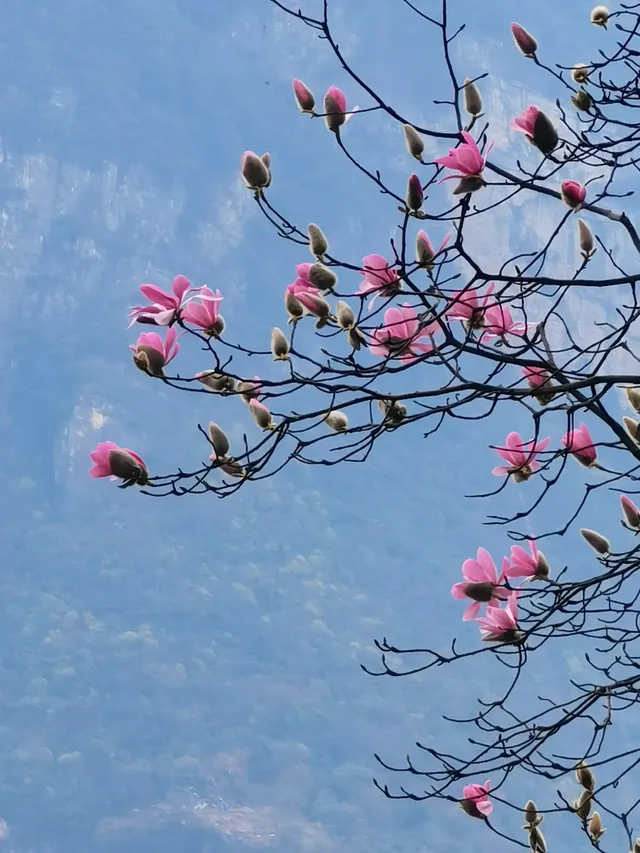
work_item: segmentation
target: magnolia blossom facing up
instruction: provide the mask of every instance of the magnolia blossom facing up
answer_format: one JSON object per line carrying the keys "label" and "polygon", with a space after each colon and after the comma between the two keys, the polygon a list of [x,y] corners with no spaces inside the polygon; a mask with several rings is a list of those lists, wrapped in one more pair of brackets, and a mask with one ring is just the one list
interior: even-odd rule
{"label": "magnolia blossom facing up", "polygon": [[535,540],[528,540],[530,553],[527,553],[523,547],[517,545],[511,547],[511,557],[510,561],[505,559],[506,564],[503,569],[504,576],[510,579],[519,578],[529,578],[537,580],[547,580],[550,572],[550,567],[543,553],[538,551]]}
{"label": "magnolia blossom facing up", "polygon": [[505,642],[516,643],[522,638],[522,634],[517,629],[518,611],[517,599],[519,594],[517,590],[508,595],[504,610],[499,607],[488,607],[485,616],[474,620],[481,625],[482,640],[492,642]]}
{"label": "magnolia blossom facing up", "polygon": [[504,448],[495,448],[497,452],[507,464],[506,466],[497,466],[492,469],[492,475],[497,476],[512,476],[515,482],[519,483],[529,479],[540,467],[540,463],[536,459],[537,454],[545,450],[550,441],[550,437],[537,442],[533,439],[525,443],[518,432],[510,432],[507,437]]}
{"label": "magnolia blossom facing up", "polygon": [[501,304],[495,304],[485,310],[484,315],[484,331],[482,335],[481,340],[496,338],[500,338],[505,342],[507,335],[520,336],[525,336],[528,330],[528,325],[514,320],[508,307]]}
{"label": "magnolia blossom facing up", "polygon": [[202,287],[200,295],[203,300],[201,303],[191,301],[186,306],[183,313],[183,320],[202,329],[205,334],[210,337],[219,337],[225,329],[225,322],[219,310],[223,297],[218,289],[213,293],[209,287]]}
{"label": "magnolia blossom facing up", "polygon": [[[458,179],[459,183],[453,194],[464,194],[476,191],[486,184],[481,174],[486,164],[486,159],[481,153],[471,134],[467,131],[462,131],[463,142],[457,148],[451,149],[446,156],[436,159],[434,163],[449,169],[457,170],[458,174],[446,177],[442,181]],[[487,151],[491,150],[492,142]]]}
{"label": "magnolia blossom facing up", "polygon": [[469,332],[485,327],[485,314],[489,300],[494,289],[493,283],[489,283],[484,296],[480,299],[477,289],[468,289],[454,293],[445,314],[450,318],[462,321]]}
{"label": "magnolia blossom facing up", "polygon": [[364,277],[357,291],[357,295],[362,296],[374,292],[374,297],[369,303],[368,309],[371,310],[377,296],[389,297],[398,293],[403,288],[396,271],[390,265],[385,258],[377,254],[370,254],[363,258],[363,267],[360,272]]}
{"label": "magnolia blossom facing up", "polygon": [[485,548],[478,548],[476,559],[466,559],[462,566],[462,573],[465,581],[454,585],[451,590],[451,595],[458,600],[469,598],[472,602],[463,613],[463,621],[475,620],[484,602],[489,606],[496,606],[496,599],[506,598],[508,594],[507,590],[498,586],[505,575],[505,571],[509,564],[507,559],[503,559],[503,568],[499,578],[493,558]]}
{"label": "magnolia blossom facing up", "polygon": [[159,378],[164,378],[163,368],[179,353],[179,345],[177,341],[176,328],[172,327],[167,329],[164,341],[157,332],[141,333],[135,346],[129,346],[133,353],[133,361],[139,369],[151,376]]}
{"label": "magnolia blossom facing up", "polygon": [[154,284],[144,284],[140,286],[140,291],[150,302],[150,306],[137,306],[132,308],[128,316],[130,320],[129,327],[136,322],[162,326],[171,325],[180,315],[180,311],[188,293],[198,294],[202,288],[192,288],[189,280],[184,275],[177,275],[172,282],[172,293],[168,293],[161,288]]}
{"label": "magnolia blossom facing up", "polygon": [[586,467],[591,467],[595,465],[597,460],[597,452],[592,438],[586,425],[581,423],[579,428],[570,431],[562,437],[562,443],[576,460]]}
{"label": "magnolia blossom facing up", "polygon": [[469,816],[483,819],[492,813],[493,809],[493,804],[489,801],[490,780],[487,780],[484,785],[474,784],[470,784],[463,787],[463,798],[460,802],[460,806]]}
{"label": "magnolia blossom facing up", "polygon": [[112,480],[123,479],[122,487],[134,485],[145,485],[148,480],[148,472],[144,461],[134,452],[128,449],[120,447],[113,442],[107,441],[99,444],[95,450],[90,453],[90,459],[94,464],[88,473],[95,478],[108,477]]}
{"label": "magnolia blossom facing up", "polygon": [[419,358],[420,354],[432,352],[434,348],[433,337],[439,330],[439,326],[435,323],[421,327],[415,310],[406,303],[400,307],[388,308],[384,315],[384,325],[374,330],[371,334],[372,341],[369,348],[373,355],[390,358],[397,358],[403,362],[408,363],[414,362]]}

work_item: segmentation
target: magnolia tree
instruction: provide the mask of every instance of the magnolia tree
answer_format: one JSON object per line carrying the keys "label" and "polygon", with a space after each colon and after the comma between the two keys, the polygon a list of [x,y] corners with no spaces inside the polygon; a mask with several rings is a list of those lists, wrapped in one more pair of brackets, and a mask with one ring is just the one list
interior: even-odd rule
{"label": "magnolia tree", "polygon": [[[377,642],[382,664],[376,675],[407,676],[488,653],[509,679],[503,696],[486,701],[460,725],[473,730],[460,755],[417,744],[418,755],[397,766],[377,758],[384,767],[418,783],[417,788],[376,783],[388,797],[458,801],[465,812],[502,836],[498,810],[523,809],[515,772],[548,781],[550,802],[524,805],[524,834],[513,843],[544,853],[543,815],[566,813],[593,846],[601,850],[605,823],[619,822],[633,850],[640,796],[622,803],[618,783],[640,763],[640,746],[615,744],[609,732],[624,710],[636,708],[640,694],[640,588],[634,578],[640,562],[634,536],[640,529],[640,511],[632,500],[640,474],[640,423],[619,415],[621,392],[640,413],[639,357],[627,339],[640,313],[636,287],[640,273],[625,270],[611,240],[640,255],[640,236],[623,206],[640,153],[640,4],[594,8],[581,25],[597,27],[603,43],[595,60],[567,67],[552,63],[531,33],[513,22],[514,61],[528,62],[557,85],[557,114],[550,116],[533,104],[509,122],[513,141],[522,133],[533,149],[531,169],[508,150],[499,165],[491,155],[493,126],[483,118],[482,79],[459,78],[452,52],[468,0],[433,0],[427,13],[402,0],[442,53],[447,90],[438,102],[438,128],[420,126],[385,102],[347,62],[331,30],[327,0],[319,0],[317,17],[289,7],[284,0],[270,2],[316,33],[335,57],[364,106],[351,106],[344,92],[330,85],[320,103],[302,80],[293,80],[293,102],[372,184],[398,237],[363,258],[341,258],[331,252],[329,228],[293,223],[279,208],[270,155],[246,151],[241,160],[241,178],[277,234],[300,248],[294,281],[284,288],[283,328],[265,329],[264,341],[245,341],[223,321],[223,294],[176,276],[169,293],[153,283],[140,286],[146,304],[131,309],[130,324],[152,326],[131,346],[135,366],[167,387],[218,398],[218,422],[199,427],[205,460],[197,468],[160,476],[150,472],[138,452],[105,441],[92,454],[94,477],[111,477],[148,495],[229,494],[279,472],[292,461],[318,466],[365,461],[378,440],[390,448],[403,431],[420,421],[430,438],[450,419],[489,420],[498,407],[516,407],[530,419],[527,434],[497,435],[487,455],[496,455],[494,496],[506,489],[527,490],[527,508],[511,517],[491,516],[505,528],[505,553],[498,562],[483,548],[464,562],[451,596],[467,603],[461,620],[478,624],[469,650],[399,649],[385,639]],[[547,237],[528,229],[522,254],[480,259],[465,238],[477,219],[541,194],[554,207],[556,223]],[[588,675],[581,681],[571,680],[558,702],[541,696],[522,713],[517,690],[529,684],[535,653],[550,641],[579,636]],[[394,122],[416,169],[402,188],[390,184],[374,164],[359,160],[349,149],[349,132],[356,122],[374,121],[377,113]],[[528,535],[511,526],[534,513],[577,461],[585,489],[554,530]],[[537,546],[542,538],[568,534],[581,539],[593,562],[587,573],[552,567]],[[575,287],[603,289],[613,307],[608,322],[593,323],[586,340],[567,304]],[[597,492],[601,502],[619,501],[623,531],[614,548],[602,531],[577,528],[579,513]],[[565,278],[555,274],[551,256],[567,229],[580,248],[580,263]],[[257,426],[234,447],[224,430],[237,405],[246,405]],[[204,370],[195,376],[179,375],[180,349],[189,346],[202,352]],[[278,362],[275,378],[248,376],[243,368],[248,359]],[[574,779],[575,797],[552,791],[568,773]],[[558,739],[571,733],[580,750],[562,756]],[[444,154],[432,160],[425,156],[425,139]],[[442,130],[442,110],[448,110],[449,129]]]}

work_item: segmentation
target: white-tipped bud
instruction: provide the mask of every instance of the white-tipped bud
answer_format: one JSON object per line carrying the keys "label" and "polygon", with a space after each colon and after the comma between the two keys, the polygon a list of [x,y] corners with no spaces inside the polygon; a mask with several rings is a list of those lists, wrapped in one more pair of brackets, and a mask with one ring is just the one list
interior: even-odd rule
{"label": "white-tipped bud", "polygon": [[571,74],[573,81],[579,84],[583,84],[587,82],[589,77],[589,68],[585,64],[579,63],[573,67]]}
{"label": "white-tipped bud", "polygon": [[640,442],[640,424],[634,419],[625,416],[623,418],[623,422],[629,436],[636,442]]}
{"label": "white-tipped bud", "polygon": [[272,331],[271,338],[271,350],[274,360],[285,360],[289,358],[290,348],[289,343],[283,332],[279,328],[275,327]]}
{"label": "white-tipped bud", "polygon": [[592,800],[592,796],[591,792],[584,790],[579,799],[575,801],[573,807],[574,811],[580,819],[584,821],[588,818],[591,807]]}
{"label": "white-tipped bud", "polygon": [[406,148],[411,155],[420,162],[423,162],[422,154],[423,154],[425,146],[424,141],[418,132],[409,124],[404,124],[403,127]]}
{"label": "white-tipped bud", "polygon": [[255,399],[253,399],[248,402],[248,407],[256,423],[262,430],[274,429],[274,423],[269,409],[262,403]]}
{"label": "white-tipped bud", "polygon": [[317,257],[321,257],[328,251],[328,243],[324,234],[317,224],[311,223],[308,227],[309,247],[311,254]]}
{"label": "white-tipped bud", "polygon": [[229,452],[230,446],[229,439],[223,430],[214,422],[210,422],[208,427],[209,437],[215,453],[215,458],[221,460],[225,458]]}
{"label": "white-tipped bud", "polygon": [[470,78],[466,78],[464,82],[464,102],[466,111],[474,118],[479,116],[482,112],[482,107],[483,107],[481,95],[476,85]]}
{"label": "white-tipped bud", "polygon": [[590,257],[595,251],[593,234],[584,220],[578,218],[579,244],[580,248],[585,258]]}
{"label": "white-tipped bud", "polygon": [[575,771],[577,780],[580,785],[588,791],[593,792],[595,788],[595,778],[589,766],[583,762],[580,762]]}
{"label": "white-tipped bud", "polygon": [[330,290],[334,288],[337,283],[337,276],[330,268],[319,262],[310,266],[308,277],[311,284],[320,290]]}
{"label": "white-tipped bud", "polygon": [[625,389],[627,398],[630,404],[636,412],[640,413],[640,388],[629,387]]}
{"label": "white-tipped bud", "polygon": [[528,838],[530,847],[533,853],[546,853],[547,849],[546,842],[541,831],[537,826],[533,826],[529,831]]}
{"label": "white-tipped bud", "polygon": [[335,432],[345,432],[348,428],[348,418],[342,411],[334,410],[328,413],[325,419],[327,426]]}
{"label": "white-tipped bud", "polygon": [[570,98],[576,108],[581,111],[588,111],[592,105],[592,100],[589,94],[584,89],[580,89]]}
{"label": "white-tipped bud", "polygon": [[338,301],[336,308],[336,316],[338,324],[342,329],[347,331],[352,329],[355,324],[355,315],[351,307],[343,301]]}
{"label": "white-tipped bud", "polygon": [[606,831],[602,826],[601,817],[598,811],[594,811],[588,823],[588,831],[590,836],[594,843],[598,843],[599,840]]}
{"label": "white-tipped bud", "polygon": [[610,13],[608,8],[602,5],[599,5],[592,9],[590,16],[590,20],[592,24],[603,27],[606,30]]}
{"label": "white-tipped bud", "polygon": [[295,294],[286,288],[285,293],[285,308],[289,316],[288,323],[293,323],[300,319],[304,314],[304,308],[295,295]]}
{"label": "white-tipped bud", "polygon": [[604,556],[609,554],[611,546],[609,541],[605,537],[593,530],[592,529],[580,529],[580,534],[589,545],[600,555]]}
{"label": "white-tipped bud", "polygon": [[213,370],[208,370],[195,374],[195,378],[211,391],[215,393],[229,393],[234,391],[235,385],[235,380],[231,377]]}

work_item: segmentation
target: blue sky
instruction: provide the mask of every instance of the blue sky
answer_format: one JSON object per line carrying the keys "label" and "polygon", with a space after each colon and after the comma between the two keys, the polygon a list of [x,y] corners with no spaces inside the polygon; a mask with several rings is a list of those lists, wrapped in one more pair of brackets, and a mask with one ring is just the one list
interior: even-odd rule
{"label": "blue sky", "polygon": [[[282,292],[303,256],[272,233],[239,181],[239,160],[245,148],[272,153],[274,204],[298,223],[320,222],[338,254],[352,259],[387,250],[396,220],[364,180],[347,165],[322,125],[298,114],[291,95],[291,77],[301,77],[319,96],[331,83],[343,87],[351,104],[368,102],[312,34],[262,0],[231,4],[145,0],[103,4],[94,0],[36,0],[5,10],[0,58],[0,181],[4,198],[0,231],[0,298],[7,321],[0,346],[4,367],[0,396],[5,534],[0,541],[5,568],[0,743],[4,816],[14,850],[186,850],[216,850],[223,835],[244,850],[241,833],[213,811],[219,829],[204,824],[192,805],[221,799],[227,808],[267,814],[277,827],[275,846],[304,843],[309,850],[458,848],[462,832],[474,849],[485,841],[454,808],[387,803],[371,786],[374,750],[399,760],[417,738],[441,743],[458,736],[435,712],[464,708],[492,677],[491,671],[439,673],[412,682],[368,679],[357,664],[373,664],[372,637],[385,635],[402,645],[442,643],[455,631],[466,643],[476,642],[475,627],[459,625],[460,607],[448,597],[462,561],[482,543],[502,556],[504,533],[481,527],[484,515],[500,506],[461,498],[491,488],[492,444],[527,422],[498,417],[475,426],[457,424],[425,443],[418,432],[382,443],[368,465],[326,471],[292,466],[283,475],[229,499],[153,500],[88,479],[88,451],[105,438],[140,450],[152,469],[166,471],[202,458],[196,422],[223,417],[235,437],[251,426],[240,406],[221,415],[220,404],[163,389],[133,369],[125,316],[143,280],[165,284],[178,272],[223,291],[226,323],[266,345],[270,328],[283,323]],[[344,53],[368,81],[415,122],[437,123],[441,67],[429,39],[417,34],[414,17],[399,1],[334,2],[333,18]],[[551,107],[558,92],[512,46],[508,30],[513,2],[452,0],[453,13],[468,24],[455,55],[462,77],[491,72],[482,87],[497,159],[527,156],[525,143],[507,131],[508,120],[531,103]],[[547,55],[566,64],[590,58],[604,34],[582,25],[579,56],[567,55],[566,28],[591,8],[582,0],[571,10],[530,0],[517,5],[519,22],[537,33]],[[350,143],[401,188],[412,168],[398,128],[375,115],[355,117],[346,130]],[[482,253],[517,252],[531,228],[550,229],[558,212],[539,201],[494,217],[489,231],[470,235]],[[578,292],[571,307],[578,325],[607,314],[608,306]],[[558,542],[544,549],[558,567],[584,546]],[[558,270],[569,269],[577,254],[569,237],[552,258]],[[606,504],[586,511],[586,527],[616,516]],[[566,650],[565,668],[580,666],[575,651]],[[441,156],[448,146],[429,143],[427,156]],[[568,488],[577,494],[583,475],[576,471]],[[509,491],[503,502],[525,501],[522,492]],[[157,835],[164,819],[174,836]],[[539,523],[554,517],[551,503]]]}

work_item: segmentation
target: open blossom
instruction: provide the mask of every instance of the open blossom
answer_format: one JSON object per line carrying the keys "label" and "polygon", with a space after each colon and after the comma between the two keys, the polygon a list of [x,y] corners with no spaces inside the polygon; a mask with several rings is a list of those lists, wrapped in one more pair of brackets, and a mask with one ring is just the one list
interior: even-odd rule
{"label": "open blossom", "polygon": [[586,425],[581,423],[579,428],[569,431],[562,439],[563,446],[582,464],[586,467],[591,467],[596,463],[597,457],[597,452],[592,438]]}
{"label": "open blossom", "polygon": [[141,370],[151,376],[160,378],[164,376],[163,368],[178,354],[179,348],[177,341],[177,335],[175,327],[167,328],[165,340],[157,332],[141,333],[135,346],[129,346],[133,353],[133,359],[136,366]]}
{"label": "open blossom", "polygon": [[538,551],[535,540],[528,540],[530,553],[520,546],[516,545],[511,547],[511,556],[510,560],[505,560],[503,567],[504,576],[510,579],[517,578],[531,578],[541,580],[546,580],[549,576],[550,567],[543,553]]}
{"label": "open blossom", "polygon": [[498,598],[506,598],[508,593],[505,589],[498,586],[503,578],[505,570],[508,565],[508,560],[503,560],[503,570],[499,577],[492,557],[486,549],[479,548],[475,559],[466,559],[462,566],[462,574],[466,581],[455,584],[451,590],[451,595],[458,600],[469,598],[473,602],[464,610],[463,621],[469,621],[477,618],[482,602],[494,607]]}
{"label": "open blossom", "polygon": [[528,327],[527,324],[514,321],[509,308],[501,304],[496,304],[486,309],[484,315],[484,331],[482,335],[482,340],[499,337],[503,339],[508,335],[521,336],[526,335]]}
{"label": "open blossom", "polygon": [[363,267],[360,272],[364,277],[356,294],[362,296],[369,293],[373,293],[375,297],[368,303],[370,311],[377,296],[389,297],[398,293],[403,288],[397,273],[381,255],[371,254],[363,257]]}
{"label": "open blossom", "polygon": [[563,201],[568,207],[574,211],[579,210],[584,202],[586,197],[586,187],[578,182],[571,180],[564,180],[561,185],[561,196]]}
{"label": "open blossom", "polygon": [[530,106],[510,122],[509,127],[514,130],[522,132],[533,141],[535,122],[540,110],[534,106]]}
{"label": "open blossom", "polygon": [[537,442],[533,440],[525,442],[517,432],[512,432],[507,435],[504,448],[495,448],[497,452],[508,465],[494,467],[491,472],[495,476],[512,476],[516,482],[522,482],[526,480],[540,468],[540,464],[536,459],[537,454],[545,450],[550,441],[549,437]]}
{"label": "open blossom", "polygon": [[369,348],[373,355],[392,358],[397,358],[404,362],[409,363],[418,359],[420,354],[432,352],[435,346],[431,337],[439,331],[439,326],[434,323],[421,327],[415,310],[407,304],[398,307],[388,308],[384,315],[384,325],[374,330],[371,334],[372,342]]}
{"label": "open blossom", "polygon": [[517,599],[519,592],[514,590],[508,596],[505,608],[495,607],[488,608],[484,617],[480,617],[475,620],[481,627],[482,639],[486,641],[516,642],[521,636],[517,628],[518,610]]}
{"label": "open blossom", "polygon": [[449,241],[451,235],[448,233],[437,251],[434,250],[429,238],[424,230],[419,230],[416,237],[416,262],[430,270],[432,268],[435,257],[441,253]]}
{"label": "open blossom", "polygon": [[490,780],[488,780],[482,785],[474,783],[464,786],[463,791],[463,799],[460,803],[461,808],[470,816],[480,818],[486,817],[493,812],[493,804],[489,801]]}
{"label": "open blossom", "polygon": [[172,293],[168,293],[161,288],[154,284],[144,284],[140,286],[141,293],[150,301],[150,305],[133,307],[128,315],[131,321],[129,327],[136,322],[164,326],[169,325],[177,319],[181,308],[188,293],[199,293],[200,288],[193,289],[189,280],[184,275],[178,275],[172,281]]}
{"label": "open blossom", "polygon": [[[484,186],[484,180],[481,174],[486,162],[471,134],[467,131],[462,131],[463,142],[457,148],[451,149],[446,156],[436,159],[434,163],[449,169],[457,170],[458,174],[443,178],[443,181],[455,179],[459,179],[460,183],[453,194],[458,194],[472,192]],[[488,150],[493,146],[492,142]]]}
{"label": "open blossom", "polygon": [[90,453],[90,459],[94,463],[89,472],[90,476],[97,478],[108,477],[112,480],[123,479],[123,486],[137,485],[145,485],[148,479],[148,472],[145,464],[141,457],[129,449],[119,447],[113,441],[101,442],[94,451]]}
{"label": "open blossom", "polygon": [[220,304],[223,298],[219,290],[214,293],[209,287],[202,287],[200,295],[202,302],[189,302],[185,307],[183,313],[183,320],[202,329],[207,336],[217,337],[224,331],[225,322],[220,312]]}
{"label": "open blossom", "polygon": [[485,313],[489,299],[494,289],[493,283],[490,283],[483,297],[479,298],[477,289],[471,289],[455,292],[450,301],[450,306],[446,309],[446,313],[449,318],[462,321],[469,330],[482,328],[485,324]]}

